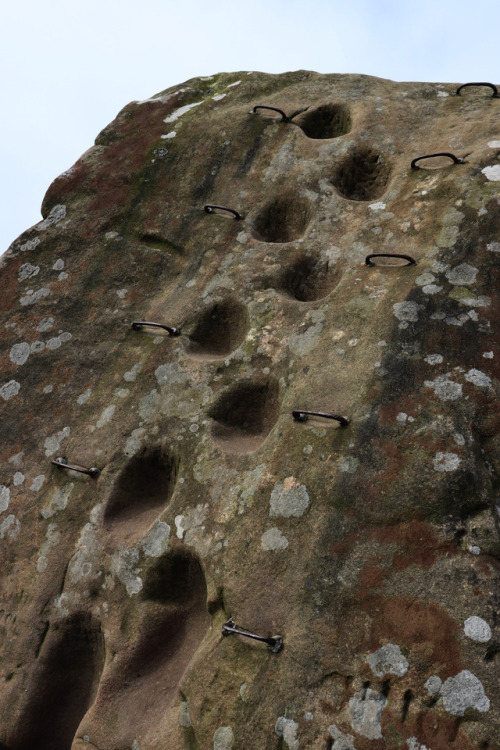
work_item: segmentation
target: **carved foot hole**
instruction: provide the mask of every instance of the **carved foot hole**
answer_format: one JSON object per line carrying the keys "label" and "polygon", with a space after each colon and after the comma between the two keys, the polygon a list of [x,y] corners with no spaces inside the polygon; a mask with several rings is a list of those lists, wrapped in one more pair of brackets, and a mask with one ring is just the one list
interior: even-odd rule
{"label": "carved foot hole", "polygon": [[293,194],[289,194],[277,198],[267,204],[257,216],[254,222],[254,238],[261,241],[271,243],[287,243],[301,238],[304,234],[311,218],[311,208],[309,202]]}
{"label": "carved foot hole", "polygon": [[190,326],[184,327],[183,332],[187,330],[189,339],[185,347],[187,354],[193,357],[203,359],[216,359],[225,357],[237,349],[244,339],[248,328],[248,314],[245,306],[234,300],[227,300],[216,304],[203,312],[191,326],[192,330],[189,332]]}
{"label": "carved foot hole", "polygon": [[380,197],[384,192],[390,177],[390,167],[383,157],[369,148],[360,148],[349,153],[338,167],[332,179],[333,183],[341,196],[350,200],[361,201],[373,200]]}
{"label": "carved foot hole", "polygon": [[305,112],[292,121],[300,127],[307,137],[314,139],[333,139],[344,135],[350,132],[351,128],[351,118],[349,110],[344,104],[326,104]]}

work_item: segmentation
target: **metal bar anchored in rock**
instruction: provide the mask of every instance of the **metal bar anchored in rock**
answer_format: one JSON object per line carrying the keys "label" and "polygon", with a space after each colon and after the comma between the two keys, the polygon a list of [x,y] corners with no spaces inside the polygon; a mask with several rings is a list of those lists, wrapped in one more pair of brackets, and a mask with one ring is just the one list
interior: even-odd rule
{"label": "metal bar anchored in rock", "polygon": [[144,321],[134,321],[132,324],[132,330],[141,330],[144,326],[160,328],[167,331],[169,335],[174,337],[180,335],[181,333],[179,329],[174,327],[167,326],[167,325],[154,322]]}
{"label": "metal bar anchored in rock", "polygon": [[241,220],[244,218],[239,212],[234,209],[225,206],[214,204],[206,204],[204,207],[205,212],[211,214],[215,213],[216,210],[226,211],[232,214],[236,220]]}
{"label": "metal bar anchored in rock", "polygon": [[393,258],[402,259],[408,261],[408,265],[417,265],[417,261],[416,261],[410,256],[405,254],[387,253],[374,253],[368,255],[365,259],[365,264],[368,266],[376,266],[372,259],[385,257],[389,258]]}
{"label": "metal bar anchored in rock", "polygon": [[489,82],[470,82],[463,84],[457,88],[456,92],[456,96],[460,96],[461,90],[467,87],[475,86],[485,86],[491,88],[493,92],[492,98],[500,98],[497,86]]}
{"label": "metal bar anchored in rock", "polygon": [[228,636],[234,634],[240,635],[266,643],[270,651],[274,653],[279,653],[283,648],[283,638],[279,635],[268,637],[255,634],[243,629],[239,628],[234,621],[232,617],[227,622],[222,625],[222,636]]}
{"label": "metal bar anchored in rock", "polygon": [[437,157],[448,157],[452,159],[455,164],[461,164],[465,163],[464,159],[460,158],[449,152],[439,152],[420,156],[412,160],[411,165],[412,170],[421,168],[417,166],[417,162],[426,159]]}
{"label": "metal bar anchored in rock", "polygon": [[346,426],[350,424],[350,420],[348,417],[335,414],[317,411],[299,410],[293,410],[292,414],[295,420],[299,422],[306,422],[310,416],[314,416],[338,421],[341,426]]}
{"label": "metal bar anchored in rock", "polygon": [[76,466],[68,464],[65,458],[59,457],[56,459],[51,461],[51,465],[52,464],[61,468],[67,469],[88,475],[93,478],[97,478],[100,474],[100,470],[96,467],[92,467],[87,469],[83,467]]}

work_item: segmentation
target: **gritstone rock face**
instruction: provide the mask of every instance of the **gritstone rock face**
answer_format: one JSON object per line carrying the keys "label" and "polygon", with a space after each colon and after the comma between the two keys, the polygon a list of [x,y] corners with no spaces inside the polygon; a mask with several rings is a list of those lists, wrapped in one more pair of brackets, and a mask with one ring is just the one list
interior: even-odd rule
{"label": "gritstone rock face", "polygon": [[[9,750],[160,750],[218,750],[418,748],[429,750],[492,750],[500,745],[498,666],[500,420],[498,407],[500,214],[498,125],[500,103],[489,87],[468,87],[455,97],[456,84],[399,83],[358,75],[323,75],[302,71],[280,75],[237,73],[196,79],[124,108],[76,164],[52,183],[43,201],[41,222],[16,239],[1,261],[1,476],[0,480],[1,628],[0,746]],[[231,617],[238,629],[283,642],[261,641],[221,628]]]}

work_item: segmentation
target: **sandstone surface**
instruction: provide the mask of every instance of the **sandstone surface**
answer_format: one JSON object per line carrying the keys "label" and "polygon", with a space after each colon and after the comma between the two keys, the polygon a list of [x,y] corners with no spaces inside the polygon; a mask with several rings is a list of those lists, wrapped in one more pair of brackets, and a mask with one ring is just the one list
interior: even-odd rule
{"label": "sandstone surface", "polygon": [[[41,222],[17,238],[1,261],[1,408],[0,551],[1,557],[0,748],[11,750],[381,750],[492,750],[500,747],[499,445],[500,102],[487,87],[471,87],[454,96],[458,84],[398,83],[362,75],[323,75],[301,71],[280,75],[242,72],[195,79],[124,108],[75,165],[51,184],[43,201]],[[262,642],[221,631],[228,618],[255,634],[283,637],[284,648],[275,654]],[[320,417],[296,421],[292,410],[321,411],[348,417],[348,425]],[[133,321],[152,321],[180,329],[177,337],[160,328],[132,328]],[[94,477],[51,464],[59,457],[78,467],[100,469]],[[417,264],[385,257],[366,265],[365,257],[376,253],[408,254]],[[409,167],[413,158],[451,151],[462,163],[441,156]],[[242,218],[221,209],[204,212],[206,203],[230,207]],[[292,121],[267,108],[252,112],[256,104],[280,108]]]}

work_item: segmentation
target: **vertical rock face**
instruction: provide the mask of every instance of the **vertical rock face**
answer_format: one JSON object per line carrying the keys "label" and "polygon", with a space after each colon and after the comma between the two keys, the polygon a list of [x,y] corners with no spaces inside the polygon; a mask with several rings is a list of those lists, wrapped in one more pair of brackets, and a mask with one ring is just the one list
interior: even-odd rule
{"label": "vertical rock face", "polygon": [[[0,746],[12,750],[155,750],[381,748],[488,750],[499,747],[499,458],[498,341],[500,237],[499,103],[488,88],[471,87],[454,96],[456,85],[391,82],[374,78],[298,72],[276,76],[241,73],[195,79],[144,102],[128,104],[75,165],[52,183],[43,202],[43,220],[16,240],[2,260],[0,421],[2,472],[0,491],[1,613]],[[266,637],[280,634],[285,647],[275,654],[264,643],[221,630],[230,616],[239,627]],[[101,472],[92,476],[51,464],[54,459]],[[137,320],[178,328],[177,336],[162,328],[131,326]],[[410,164],[414,158],[449,151],[462,161],[443,156]],[[333,413],[348,420],[309,416],[302,411]]]}

